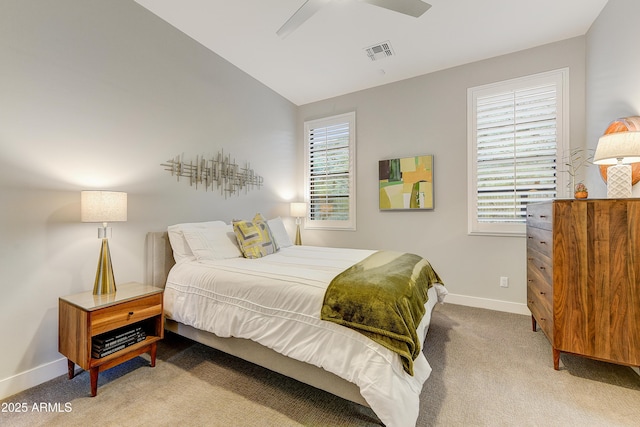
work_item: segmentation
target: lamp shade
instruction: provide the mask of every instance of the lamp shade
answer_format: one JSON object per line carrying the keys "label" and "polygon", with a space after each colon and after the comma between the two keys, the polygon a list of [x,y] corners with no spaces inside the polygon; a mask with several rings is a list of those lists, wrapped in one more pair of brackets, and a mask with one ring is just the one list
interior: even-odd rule
{"label": "lamp shade", "polygon": [[127,193],[123,192],[99,191],[81,191],[81,222],[114,222],[127,221]]}
{"label": "lamp shade", "polygon": [[293,202],[290,206],[290,214],[292,217],[301,218],[305,217],[307,212],[307,204],[303,202]]}
{"label": "lamp shade", "polygon": [[613,165],[617,164],[619,159],[624,164],[640,162],[640,131],[628,131],[626,132],[617,132],[604,135],[599,139],[594,156],[593,163],[601,165]]}

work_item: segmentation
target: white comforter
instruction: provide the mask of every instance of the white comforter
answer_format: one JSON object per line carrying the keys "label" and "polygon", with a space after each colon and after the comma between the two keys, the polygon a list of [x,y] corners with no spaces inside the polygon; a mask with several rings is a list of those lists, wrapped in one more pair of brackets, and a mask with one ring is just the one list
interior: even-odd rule
{"label": "white comforter", "polygon": [[[414,377],[404,371],[398,355],[351,329],[319,319],[325,291],[331,280],[342,271],[375,251],[301,246],[282,248],[278,253],[257,259],[234,258],[217,261],[190,261],[177,263],[169,273],[164,295],[165,313],[174,320],[225,337],[231,336],[250,339],[289,357],[321,367],[359,386],[362,396],[386,426],[414,426],[418,415],[420,390],[432,371],[423,353],[414,362]],[[447,294],[442,285],[436,285],[430,290],[427,311],[419,327],[419,336],[424,337],[428,327],[432,307]]]}

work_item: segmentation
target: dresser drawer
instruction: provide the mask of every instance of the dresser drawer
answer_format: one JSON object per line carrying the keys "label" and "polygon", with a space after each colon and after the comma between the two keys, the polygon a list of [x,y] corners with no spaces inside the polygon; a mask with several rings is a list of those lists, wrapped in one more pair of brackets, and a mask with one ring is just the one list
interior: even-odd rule
{"label": "dresser drawer", "polygon": [[541,228],[547,230],[552,230],[552,223],[553,205],[550,203],[535,203],[527,205],[527,219],[526,217],[527,226],[530,227]]}
{"label": "dresser drawer", "polygon": [[162,294],[159,293],[132,301],[119,304],[90,312],[92,326],[91,335],[94,336],[102,333],[138,322],[142,320],[162,314]]}
{"label": "dresser drawer", "polygon": [[539,228],[527,227],[527,250],[534,250],[552,259],[553,236],[552,231]]}
{"label": "dresser drawer", "polygon": [[537,278],[537,281],[547,283],[550,287],[553,282],[553,265],[550,257],[537,251],[529,249],[527,252],[527,278]]}
{"label": "dresser drawer", "polygon": [[553,274],[551,258],[529,247],[527,251],[527,305],[529,309],[539,325],[551,342],[553,337]]}
{"label": "dresser drawer", "polygon": [[537,303],[545,307],[549,313],[552,313],[553,301],[553,288],[551,283],[546,280],[544,276],[537,271],[535,266],[529,264],[527,278],[528,300],[533,299],[540,302]]}
{"label": "dresser drawer", "polygon": [[548,302],[546,298],[542,296],[530,285],[527,290],[527,305],[533,316],[549,340],[553,343],[553,318],[551,309],[547,304]]}

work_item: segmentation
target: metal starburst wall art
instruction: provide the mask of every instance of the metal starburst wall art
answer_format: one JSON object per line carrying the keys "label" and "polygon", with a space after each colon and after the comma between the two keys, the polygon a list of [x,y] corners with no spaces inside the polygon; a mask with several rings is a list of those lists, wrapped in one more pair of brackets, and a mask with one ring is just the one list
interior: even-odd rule
{"label": "metal starburst wall art", "polygon": [[247,162],[244,167],[240,167],[230,155],[220,151],[217,155],[207,158],[203,156],[196,156],[196,160],[184,161],[182,154],[160,164],[179,181],[183,178],[188,180],[189,184],[197,189],[202,187],[205,191],[212,190],[218,190],[226,197],[230,195],[238,195],[244,190],[245,194],[250,190],[255,188],[260,189],[263,184],[263,178],[255,173]]}

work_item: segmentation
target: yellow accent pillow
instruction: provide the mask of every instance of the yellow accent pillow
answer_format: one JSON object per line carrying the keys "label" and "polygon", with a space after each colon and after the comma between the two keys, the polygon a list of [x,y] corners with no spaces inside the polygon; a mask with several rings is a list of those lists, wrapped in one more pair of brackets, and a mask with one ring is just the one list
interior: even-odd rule
{"label": "yellow accent pillow", "polygon": [[245,258],[259,258],[274,253],[278,250],[275,245],[268,226],[262,215],[257,213],[252,221],[238,220],[233,220],[233,227],[235,235],[241,250]]}

